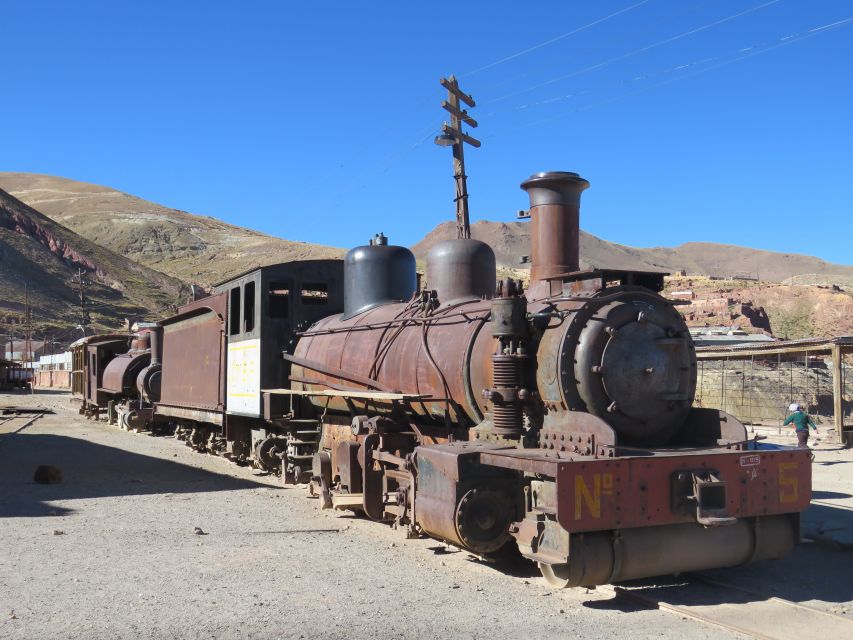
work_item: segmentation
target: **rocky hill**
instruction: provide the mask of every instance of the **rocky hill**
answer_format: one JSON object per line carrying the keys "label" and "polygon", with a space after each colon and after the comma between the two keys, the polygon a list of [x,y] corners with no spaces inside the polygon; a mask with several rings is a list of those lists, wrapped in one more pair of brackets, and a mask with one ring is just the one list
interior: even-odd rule
{"label": "rocky hill", "polygon": [[[100,292],[104,300],[114,299],[147,307],[167,306],[181,285],[146,266],[185,282],[208,286],[254,266],[296,259],[343,256],[343,249],[279,239],[211,218],[171,209],[110,188],[49,176],[21,173],[0,173],[0,187],[46,215],[34,212],[41,228],[48,228],[51,218],[57,230],[74,235],[74,242],[63,244],[36,230],[9,233],[13,226],[2,229],[3,250],[9,257],[3,257],[6,309],[16,309],[20,277],[28,273],[40,274],[52,260],[75,268],[78,263],[98,274],[99,281],[110,290]],[[814,257],[770,252],[729,245],[693,242],[670,248],[635,248],[612,243],[581,231],[581,266],[601,266],[682,273],[708,280],[701,288],[693,281],[699,297],[691,311],[699,324],[746,316],[753,327],[764,327],[768,322],[775,335],[793,337],[853,332],[850,322],[853,281],[853,266],[831,264]],[[472,225],[472,236],[492,245],[502,273],[524,278],[526,271],[519,269],[519,258],[530,253],[529,222],[478,222]],[[413,248],[421,266],[430,248],[438,242],[455,236],[455,224],[449,221],[439,225]],[[61,294],[68,303],[67,268],[43,303],[48,310],[50,297]],[[136,289],[139,282],[168,282],[161,291]],[[113,257],[110,269],[93,257],[100,250]],[[118,273],[135,262],[143,276]],[[53,257],[38,258],[37,251],[48,251]],[[731,277],[746,275],[761,282]],[[749,316],[755,311],[760,322]],[[38,275],[46,283],[51,277]]]}
{"label": "rocky hill", "polygon": [[86,296],[91,303],[87,308],[93,325],[99,329],[116,328],[127,318],[157,317],[170,312],[174,306],[188,297],[189,289],[178,280],[136,263],[73,232],[0,189],[0,331],[20,333],[26,285],[35,328],[40,332],[53,329],[66,331],[80,322],[79,294],[72,281],[82,269],[86,283]]}
{"label": "rocky hill", "polygon": [[[583,267],[598,266],[634,269],[661,270],[673,273],[684,271],[692,275],[729,276],[736,274],[746,274],[766,282],[779,282],[809,273],[809,282],[822,284],[853,279],[853,266],[832,264],[815,257],[759,250],[731,245],[697,242],[686,243],[672,248],[634,248],[609,242],[581,231],[581,262]],[[499,265],[505,267],[518,267],[520,256],[530,254],[529,222],[504,223],[480,221],[471,226],[472,237],[488,243],[494,248]],[[455,223],[447,222],[439,225],[412,249],[418,258],[425,258],[430,248],[439,241],[455,237]]]}
{"label": "rocky hill", "polygon": [[0,173],[0,187],[78,234],[142,264],[189,283],[199,284],[205,287],[256,266],[298,259],[336,257],[344,255],[341,249],[275,238],[249,229],[228,224],[217,219],[168,208],[110,188],[51,176],[23,173]]}
{"label": "rocky hill", "polygon": [[764,331],[782,339],[793,339],[842,335],[853,335],[853,289],[833,284],[766,283],[743,280],[717,280],[701,276],[667,277],[665,295],[690,303],[679,308],[690,326],[736,326],[751,332]]}
{"label": "rocky hill", "polygon": [[[341,257],[343,249],[275,238],[249,229],[228,224],[216,219],[169,208],[110,188],[57,177],[25,173],[0,173],[0,187],[78,234],[143,264],[185,281],[206,286],[257,265],[270,264],[293,259]],[[831,264],[811,256],[779,253],[711,243],[693,242],[670,248],[635,248],[609,242],[581,231],[581,257],[583,266],[601,266],[686,272],[692,275],[729,276],[744,272],[767,282],[780,282],[795,278],[794,284],[828,284],[853,281],[853,266]],[[530,253],[529,222],[500,222],[480,221],[472,224],[472,236],[493,245],[500,267],[518,267],[520,257]],[[439,225],[412,249],[422,261],[431,247],[440,240],[455,236],[455,224],[450,221]]]}

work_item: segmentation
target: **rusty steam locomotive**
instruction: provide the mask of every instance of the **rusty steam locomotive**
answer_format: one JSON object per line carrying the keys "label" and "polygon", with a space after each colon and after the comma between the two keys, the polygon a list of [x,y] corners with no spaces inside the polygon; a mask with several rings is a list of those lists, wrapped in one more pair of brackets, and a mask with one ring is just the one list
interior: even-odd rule
{"label": "rusty steam locomotive", "polygon": [[753,450],[743,425],[723,411],[693,407],[697,368],[688,328],[671,302],[662,297],[663,273],[579,267],[579,202],[588,182],[572,172],[537,173],[521,185],[530,198],[531,281],[525,290],[514,280],[496,281],[495,256],[490,246],[472,239],[448,240],[429,251],[426,287],[418,287],[414,257],[407,249],[388,245],[382,235],[339,260],[301,261],[259,268],[217,286],[209,297],[190,303],[122,349],[114,335],[81,343],[86,370],[84,410],[91,414],[109,409],[126,428],[173,425],[176,435],[198,449],[281,472],[284,483],[306,482],[324,507],[357,511],[374,520],[392,523],[413,536],[425,534],[480,555],[493,554],[512,542],[556,586],[586,585],[739,564],[785,555],[798,539],[799,514],[810,502],[810,458],[804,450]]}

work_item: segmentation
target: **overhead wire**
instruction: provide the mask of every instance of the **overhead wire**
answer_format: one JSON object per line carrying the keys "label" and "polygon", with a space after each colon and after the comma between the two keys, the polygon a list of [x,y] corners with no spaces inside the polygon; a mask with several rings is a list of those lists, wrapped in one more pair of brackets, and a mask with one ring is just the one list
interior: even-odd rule
{"label": "overhead wire", "polygon": [[463,74],[461,77],[466,78],[486,70],[515,59],[581,32],[646,4],[652,0],[641,0],[641,1],[584,25],[525,49]]}
{"label": "overhead wire", "polygon": [[596,70],[616,62],[620,62],[653,49],[687,37],[776,4],[782,0],[769,0],[761,4],[716,20],[673,36],[657,41],[626,53],[550,79],[522,89],[488,100],[482,104],[491,104],[547,86]]}
{"label": "overhead wire", "polygon": [[853,23],[853,17],[844,19],[809,29],[805,32],[783,36],[777,40],[775,44],[761,49],[752,46],[740,49],[743,54],[697,71],[665,80],[619,96],[589,104],[580,106],[560,114],[508,128],[501,132],[492,134],[484,139],[489,139],[506,132],[530,127],[554,121],[575,113],[586,111],[593,108],[606,105],[620,100],[638,95],[657,88],[694,77],[728,65],[736,63],[757,55],[763,54],[782,47],[787,46],[847,25]]}
{"label": "overhead wire", "polygon": [[[399,147],[388,153],[378,162],[371,163],[355,176],[339,184],[335,190],[335,202],[340,202],[340,198],[368,176],[378,174],[385,174],[394,166],[432,137],[437,133],[437,129],[432,125],[416,142],[403,148]],[[459,77],[468,77],[540,49],[561,40],[605,22],[649,3],[652,0],[642,0],[633,4],[533,46],[468,72]],[[698,28],[692,32],[698,31],[769,5],[782,0],[770,0],[762,5],[720,20],[715,23]],[[349,161],[351,163],[373,144],[368,144],[366,147],[355,153]],[[416,110],[420,110],[431,97],[426,97],[418,106]],[[502,98],[490,100],[482,104],[488,104]],[[676,39],[690,34],[688,33],[671,39]],[[504,97],[515,95],[520,92],[515,92]],[[651,48],[659,44],[654,44],[647,48]],[[384,136],[373,136],[378,139]]]}
{"label": "overhead wire", "polygon": [[[642,0],[588,23],[516,53],[475,69],[464,74],[460,77],[468,77],[522,56],[574,35],[651,2],[651,0]],[[336,190],[339,197],[361,181],[368,175],[377,173],[385,174],[392,167],[432,137],[438,132],[437,128],[431,127],[428,132],[419,137],[417,141],[403,149],[398,148],[384,157],[380,162],[381,168],[377,170],[375,165],[367,167],[354,177],[346,181]],[[350,164],[367,149],[361,149],[349,160]],[[431,95],[418,105],[418,109],[422,108],[427,100],[432,99]]]}
{"label": "overhead wire", "polygon": [[[622,85],[644,81],[656,77],[681,71],[720,60],[725,55],[719,54],[692,60],[688,62],[680,62],[662,69],[636,74],[629,78],[621,80],[618,84]],[[510,111],[520,111],[536,107],[545,106],[561,101],[597,92],[597,90],[588,88],[576,90],[567,94],[555,96],[540,100],[518,104],[511,107],[498,107],[483,115],[489,116]],[[739,47],[735,53],[745,53],[768,46],[769,42],[762,42]],[[804,34],[797,32],[778,37],[771,41],[773,44],[800,37]],[[832,23],[811,29],[805,33],[814,32],[839,26],[843,21]]]}
{"label": "overhead wire", "polygon": [[[688,30],[589,66],[486,101],[480,101],[480,105],[488,105],[610,65],[723,24],[779,3],[782,0],[768,0],[759,4]],[[335,201],[339,201],[343,195],[371,175],[384,174],[434,136],[439,130],[431,125],[414,143],[398,146],[381,159],[366,166],[355,176],[337,186]],[[461,77],[469,77],[528,54],[647,4],[650,0],[635,3],[582,26],[465,73]],[[692,74],[684,75],[620,96],[577,107],[564,114],[527,123],[484,136],[484,140],[508,131],[549,122],[569,114],[603,105],[733,63],[757,53],[753,49],[756,45],[742,49],[746,55],[707,68]],[[716,56],[670,67],[660,71],[645,74],[623,81],[622,84],[640,81],[712,62],[721,56]],[[598,92],[590,88],[529,103],[514,106],[510,110],[519,111],[535,106],[546,105]],[[417,106],[418,112],[434,97],[432,93]],[[829,24],[813,29],[809,33],[838,26],[841,24]],[[786,36],[793,39],[780,44],[787,44],[799,41],[802,37]],[[367,149],[362,149],[350,159],[350,163]],[[484,116],[493,115],[495,111],[489,111]],[[760,52],[777,48],[779,44]]]}

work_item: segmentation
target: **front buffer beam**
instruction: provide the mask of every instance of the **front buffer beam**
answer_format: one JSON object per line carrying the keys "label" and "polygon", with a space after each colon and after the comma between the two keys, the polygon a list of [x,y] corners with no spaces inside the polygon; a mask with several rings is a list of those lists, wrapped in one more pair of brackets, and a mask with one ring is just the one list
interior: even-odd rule
{"label": "front buffer beam", "polygon": [[[489,553],[502,539],[490,526],[493,544],[472,544],[477,536],[465,535],[471,528],[464,518],[464,495],[473,488],[492,497],[479,505],[477,521],[490,524],[508,521],[508,534],[514,537],[522,554],[540,565],[543,575],[558,586],[590,586],[625,580],[729,566],[782,557],[792,549],[799,537],[799,515],[809,504],[811,493],[811,461],[806,450],[743,451],[733,448],[678,450],[602,459],[467,442],[417,449],[419,476],[414,508],[423,531],[469,550]],[[508,501],[496,501],[495,493],[507,493]]]}

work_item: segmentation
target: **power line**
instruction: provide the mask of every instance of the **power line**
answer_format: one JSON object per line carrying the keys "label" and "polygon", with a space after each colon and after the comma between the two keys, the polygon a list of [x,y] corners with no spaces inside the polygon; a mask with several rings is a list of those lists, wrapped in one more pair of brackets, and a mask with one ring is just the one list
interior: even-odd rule
{"label": "power line", "polygon": [[[374,167],[366,167],[355,177],[347,181],[336,190],[338,198],[366,177],[375,173],[385,173],[395,164],[435,135],[436,129],[432,127],[427,131],[420,135],[418,141],[403,149],[390,152],[380,162],[381,168]],[[646,4],[652,0],[643,0],[582,26],[516,53],[469,72],[462,77],[470,76],[508,61],[514,59],[602,23],[608,20]],[[367,145],[362,149],[358,151],[340,167],[350,164],[360,157],[371,145]],[[420,110],[425,104],[433,99],[431,94],[418,104],[416,109]],[[388,136],[378,135],[373,137],[374,141]],[[386,127],[386,133],[392,127]]]}
{"label": "power line", "polygon": [[[755,47],[746,47],[744,55],[739,56],[691,73],[673,78],[618,96],[605,100],[580,106],[560,114],[550,117],[526,123],[507,129],[503,132],[526,128],[554,121],[574,113],[582,112],[597,107],[606,105],[627,98],[667,85],[703,74],[716,69],[792,44],[853,23],[853,16],[838,21],[810,29],[804,33],[781,37],[775,44],[755,51]],[[493,134],[485,138],[489,139],[501,134]]]}
{"label": "power line", "polygon": [[451,124],[444,123],[441,134],[434,141],[441,146],[452,146],[453,155],[454,177],[456,188],[456,194],[455,198],[456,208],[457,238],[464,239],[470,239],[470,233],[467,182],[464,161],[464,145],[469,144],[478,149],[481,143],[474,138],[467,135],[462,129],[463,123],[475,129],[479,125],[462,106],[462,103],[472,108],[476,106],[475,102],[471,96],[461,91],[456,78],[452,75],[440,80],[441,85],[448,90],[448,99],[440,105],[451,114]]}
{"label": "power line", "polygon": [[72,278],[72,284],[77,285],[79,294],[80,316],[81,321],[80,325],[85,337],[86,332],[86,328],[90,322],[89,314],[86,308],[87,306],[87,302],[85,294],[85,288],[89,283],[84,278],[83,269],[79,267],[76,276],[76,280]]}
{"label": "power line", "polygon": [[[771,50],[776,44],[793,39],[801,39],[806,34],[831,29],[845,24],[848,20],[841,20],[836,22],[813,28],[803,32],[789,33],[771,40],[738,47],[734,59],[725,61],[721,64],[728,64],[748,56],[737,56],[738,53],[745,54],[749,52],[756,53],[756,50]],[[616,84],[623,85],[644,81],[660,76],[682,71],[721,60],[725,54],[719,54],[683,62],[662,69],[636,74],[632,78],[622,80]],[[569,93],[531,102],[519,104],[509,107],[497,108],[484,115],[489,116],[510,111],[520,111],[536,107],[550,105],[561,101],[586,95],[598,91],[591,89],[581,89]],[[627,95],[633,95],[652,87],[648,87]],[[708,68],[708,70],[722,66],[718,64]]]}
{"label": "power line", "polygon": [[25,334],[24,353],[22,353],[21,360],[25,367],[31,360],[32,346],[31,339],[32,335],[31,318],[31,309],[29,304],[28,289],[28,284],[25,282],[25,289],[24,328]]}
{"label": "power line", "polygon": [[590,28],[648,3],[651,0],[642,0],[642,1],[605,16],[587,24],[523,50],[473,70],[460,77],[466,78],[522,56],[579,33]]}
{"label": "power line", "polygon": [[613,63],[622,61],[650,50],[714,27],[778,3],[782,0],[769,0],[769,1],[676,35],[653,43],[607,60],[588,66],[582,69],[547,80],[514,92],[509,93],[487,101],[483,104],[490,104],[546,86],[598,69]]}

